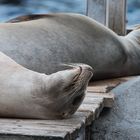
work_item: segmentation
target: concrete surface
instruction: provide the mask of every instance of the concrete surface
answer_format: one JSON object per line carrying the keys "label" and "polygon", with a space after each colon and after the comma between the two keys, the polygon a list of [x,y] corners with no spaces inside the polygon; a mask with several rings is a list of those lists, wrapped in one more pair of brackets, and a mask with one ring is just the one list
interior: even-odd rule
{"label": "concrete surface", "polygon": [[104,110],[100,118],[96,121],[94,123],[92,131],[93,136],[91,137],[95,140],[140,140],[140,75],[139,77],[129,81],[113,89],[112,91],[115,95],[116,96],[114,105],[112,109],[110,110]]}

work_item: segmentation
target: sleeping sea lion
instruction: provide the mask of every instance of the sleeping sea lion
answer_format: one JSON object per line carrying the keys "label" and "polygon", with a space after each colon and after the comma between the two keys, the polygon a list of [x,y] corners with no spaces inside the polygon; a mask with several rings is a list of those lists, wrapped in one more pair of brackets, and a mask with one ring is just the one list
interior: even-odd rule
{"label": "sleeping sea lion", "polygon": [[48,74],[64,69],[58,64],[63,63],[84,63],[89,65],[93,67],[95,71],[93,79],[96,80],[124,76],[131,75],[135,75],[140,73],[140,28],[133,31],[126,36],[119,36],[109,29],[92,19],[86,16],[78,14],[58,13],[60,14],[36,15],[32,15],[16,18],[6,23],[0,23],[0,50],[9,56],[17,62],[25,67],[30,69],[36,71]]}
{"label": "sleeping sea lion", "polygon": [[56,119],[69,117],[71,115],[75,112],[83,100],[88,82],[92,75],[92,69],[90,66],[82,64],[74,65],[70,65],[73,68],[62,71],[57,72],[50,75],[45,75],[45,74],[32,71],[18,64],[13,60],[1,52],[0,53],[0,117],[28,118],[49,119]]}

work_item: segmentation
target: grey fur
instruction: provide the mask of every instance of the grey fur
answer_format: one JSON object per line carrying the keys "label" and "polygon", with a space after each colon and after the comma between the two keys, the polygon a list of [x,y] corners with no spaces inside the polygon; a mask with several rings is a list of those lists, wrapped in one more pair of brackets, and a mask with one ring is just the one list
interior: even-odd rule
{"label": "grey fur", "polygon": [[[0,50],[12,58],[17,62],[27,68],[35,71],[42,72],[48,74],[65,69],[59,63],[84,63],[89,65],[94,68],[94,80],[129,75],[135,75],[140,73],[140,53],[138,40],[135,40],[134,37],[140,37],[140,30],[134,31],[130,35],[125,37],[121,37],[117,35],[113,32],[107,28],[88,17],[82,15],[76,14],[67,14],[63,13],[61,14],[52,14],[40,16],[25,16],[24,18],[20,17],[16,19],[17,23],[4,23],[0,24]],[[134,70],[129,70],[132,66]]]}

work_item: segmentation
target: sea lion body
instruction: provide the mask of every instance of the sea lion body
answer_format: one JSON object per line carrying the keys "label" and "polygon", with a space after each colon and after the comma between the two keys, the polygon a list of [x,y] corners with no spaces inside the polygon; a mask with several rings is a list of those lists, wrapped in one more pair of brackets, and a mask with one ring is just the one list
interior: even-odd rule
{"label": "sea lion body", "polygon": [[73,66],[73,68],[48,75],[29,70],[18,64],[10,58],[4,54],[0,52],[0,117],[28,118],[49,119],[56,119],[69,117],[71,115],[75,112],[81,103],[84,98],[86,88],[89,80],[92,75],[92,67],[85,65],[81,65]]}
{"label": "sea lion body", "polygon": [[[95,71],[93,79],[95,80],[100,79],[116,77],[129,75],[140,74],[140,55],[139,44],[135,41],[131,44],[127,37],[121,37],[117,35],[109,29],[98,23],[92,19],[88,17],[82,15],[76,14],[61,14],[55,14],[43,15],[27,16],[18,18],[12,21],[13,23],[4,23],[0,24],[0,50],[9,56],[17,62],[27,68],[31,69],[35,71],[42,72],[48,74],[61,70],[62,70],[62,67],[58,65],[61,63],[84,63],[89,65],[93,67]],[[129,71],[132,66],[134,70]],[[134,53],[130,54],[132,50]]]}

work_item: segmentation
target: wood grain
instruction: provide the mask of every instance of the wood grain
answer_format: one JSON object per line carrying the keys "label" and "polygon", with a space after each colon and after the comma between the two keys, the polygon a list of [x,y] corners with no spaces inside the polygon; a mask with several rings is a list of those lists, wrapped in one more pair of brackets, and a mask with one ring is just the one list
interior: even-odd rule
{"label": "wood grain", "polygon": [[88,16],[94,19],[108,27],[119,35],[125,35],[126,33],[126,0],[87,0],[87,16]]}
{"label": "wood grain", "polygon": [[87,16],[88,16],[96,20],[105,25],[106,25],[106,3],[107,5],[106,0],[87,0]]}
{"label": "wood grain", "polygon": [[108,4],[110,5],[108,5],[107,14],[108,15],[107,22],[107,26],[119,35],[125,35],[126,33],[126,0],[109,0]]}

